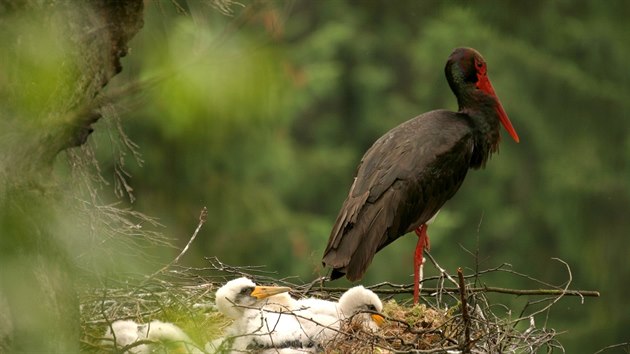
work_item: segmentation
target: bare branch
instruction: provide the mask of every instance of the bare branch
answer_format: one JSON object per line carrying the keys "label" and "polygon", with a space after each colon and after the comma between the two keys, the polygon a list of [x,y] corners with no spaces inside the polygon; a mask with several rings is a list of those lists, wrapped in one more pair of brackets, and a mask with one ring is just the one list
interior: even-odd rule
{"label": "bare branch", "polygon": [[180,259],[185,253],[189,248],[192,243],[196,237],[202,226],[206,221],[208,212],[206,207],[204,206],[200,214],[199,219],[199,223],[192,236],[184,248],[181,252],[174,260],[171,264],[178,263]]}
{"label": "bare branch", "polygon": [[[470,287],[466,289],[470,293],[498,293],[522,296],[536,296],[557,295],[568,296],[591,297],[600,297],[599,291],[585,290],[568,290],[546,289],[515,289],[487,286],[481,287]],[[407,294],[413,293],[413,289],[409,289],[412,285],[400,285],[400,288],[386,289],[374,288],[370,287],[371,290],[378,294],[386,295]],[[440,291],[447,293],[459,293],[459,287],[446,287],[440,288],[432,287],[422,288],[422,292],[428,294],[434,294]],[[323,292],[340,293],[348,289],[340,287],[322,287],[317,289]]]}
{"label": "bare branch", "polygon": [[464,337],[465,339],[463,347],[463,352],[466,353],[470,352],[470,318],[468,314],[468,306],[467,301],[466,288],[462,268],[461,270],[461,266],[457,271],[458,275],[461,304],[462,313],[464,325],[465,335]]}
{"label": "bare branch", "polygon": [[185,254],[196,237],[201,228],[207,219],[207,209],[204,205],[200,214],[199,221],[198,225],[193,234],[186,245],[175,259],[148,277],[147,281],[156,276],[156,275],[165,271],[170,267],[178,262],[183,255]]}
{"label": "bare branch", "polygon": [[625,352],[630,352],[630,342],[623,342],[625,343],[620,343],[608,346],[601,349],[594,353],[595,354],[597,354],[602,353],[611,349],[622,348],[624,348]]}

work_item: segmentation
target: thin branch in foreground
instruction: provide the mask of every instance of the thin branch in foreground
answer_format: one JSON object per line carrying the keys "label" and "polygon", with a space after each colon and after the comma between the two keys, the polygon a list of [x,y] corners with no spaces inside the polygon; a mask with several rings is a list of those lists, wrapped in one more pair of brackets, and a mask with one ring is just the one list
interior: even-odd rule
{"label": "thin branch in foreground", "polygon": [[[554,295],[588,297],[599,297],[600,295],[599,291],[585,290],[568,290],[546,289],[515,289],[486,286],[481,287],[468,287],[467,290],[470,293],[498,293],[515,295],[520,296],[539,296]],[[401,288],[387,289],[377,289],[371,288],[371,290],[378,294],[385,295],[410,294],[414,291],[405,287]],[[446,287],[442,288],[430,287],[421,289],[423,293],[433,294],[439,291],[450,293],[459,293],[459,287]],[[344,292],[348,288],[336,287],[322,287],[317,290],[324,292],[328,292],[339,293]]]}
{"label": "thin branch in foreground", "polygon": [[173,265],[179,262],[180,258],[185,254],[196,237],[201,228],[205,223],[207,219],[207,214],[208,212],[206,207],[204,206],[201,211],[199,218],[199,222],[193,234],[190,239],[186,245],[175,259],[168,264],[163,267],[152,274],[145,280],[144,284],[153,278],[157,275],[163,272]]}
{"label": "thin branch in foreground", "polygon": [[461,267],[457,269],[459,284],[459,288],[461,303],[462,314],[464,325],[465,336],[463,348],[463,352],[466,353],[470,352],[470,318],[468,312],[466,289],[462,268]]}
{"label": "thin branch in foreground", "polygon": [[495,287],[485,286],[483,287],[473,288],[469,288],[469,291],[474,292],[489,292],[509,294],[521,296],[525,295],[528,296],[532,295],[536,296],[551,295],[574,296],[585,297],[599,297],[600,295],[599,291],[587,290],[567,290],[545,289],[514,289]]}
{"label": "thin branch in foreground", "polygon": [[[525,319],[533,317],[548,310],[563,297],[565,296],[570,285],[572,281],[572,275],[571,270],[568,264],[564,261],[558,258],[551,258],[561,263],[566,267],[568,275],[568,279],[564,288],[557,297],[546,306],[541,309],[530,314],[526,316],[519,317],[512,322],[515,324]],[[576,294],[582,298],[584,297],[580,294]]]}
{"label": "thin branch in foreground", "polygon": [[630,342],[623,342],[625,343],[620,343],[612,345],[607,346],[601,349],[594,353],[595,354],[599,354],[609,350],[612,349],[620,348],[624,348],[625,352],[630,353]]}
{"label": "thin branch in foreground", "polygon": [[200,214],[198,226],[197,227],[189,241],[180,253],[169,265],[171,265],[175,263],[178,263],[181,257],[185,254],[196,237],[202,226],[206,222],[207,218],[208,211],[206,207],[204,206]]}
{"label": "thin branch in foreground", "polygon": [[432,256],[429,252],[425,251],[425,253],[427,257],[431,262],[439,271],[442,277],[443,276],[444,276],[455,285],[458,286],[458,282],[449,274],[447,272],[444,268],[442,268]]}

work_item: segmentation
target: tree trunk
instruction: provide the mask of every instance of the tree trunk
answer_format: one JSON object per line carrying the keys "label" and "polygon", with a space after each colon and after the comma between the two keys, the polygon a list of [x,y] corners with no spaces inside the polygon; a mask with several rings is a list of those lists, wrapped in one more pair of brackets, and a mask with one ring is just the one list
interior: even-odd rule
{"label": "tree trunk", "polygon": [[92,126],[100,117],[99,93],[122,68],[120,59],[128,53],[128,41],[143,27],[143,0],[94,0],[86,2],[62,1],[24,1],[0,0],[0,34],[2,70],[0,79],[0,352],[79,352],[79,308],[74,288],[78,270],[73,261],[72,240],[64,239],[61,217],[65,212],[59,200],[65,193],[59,190],[52,179],[51,172],[54,160],[61,151],[84,144],[92,130]]}

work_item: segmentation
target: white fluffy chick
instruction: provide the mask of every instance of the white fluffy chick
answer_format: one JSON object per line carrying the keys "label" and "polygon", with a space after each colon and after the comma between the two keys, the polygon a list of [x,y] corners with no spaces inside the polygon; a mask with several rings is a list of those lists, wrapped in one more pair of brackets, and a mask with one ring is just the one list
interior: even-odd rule
{"label": "white fluffy chick", "polygon": [[361,286],[356,286],[346,291],[340,298],[338,304],[338,309],[340,314],[340,318],[347,319],[353,317],[357,318],[361,324],[371,330],[375,331],[383,323],[384,319],[382,315],[380,315],[383,309],[383,305],[379,297],[372,291]]}
{"label": "white fluffy chick", "polygon": [[146,339],[156,342],[158,342],[168,348],[170,352],[185,353],[196,354],[202,352],[194,343],[186,333],[180,328],[174,324],[155,320],[147,324],[140,326],[139,329],[145,335]]}
{"label": "white fluffy chick", "polygon": [[[228,282],[216,292],[215,300],[218,309],[223,315],[235,320],[225,333],[229,337],[234,337],[230,348],[235,352],[253,349],[262,349],[266,347],[281,347],[287,341],[300,340],[298,332],[300,326],[295,316],[289,314],[292,298],[278,295],[288,292],[290,287],[258,286],[248,278],[242,277]],[[224,340],[215,340],[205,348],[213,348],[225,347]]]}
{"label": "white fluffy chick", "polygon": [[382,302],[374,292],[361,286],[356,286],[346,291],[340,298],[338,302],[324,300],[313,298],[302,299],[297,301],[298,308],[295,312],[299,317],[301,322],[305,324],[305,318],[315,325],[304,325],[310,337],[319,343],[324,344],[338,334],[342,321],[352,319],[366,330],[376,331],[383,321],[383,317],[379,314],[383,308]]}
{"label": "white fluffy chick", "polygon": [[[234,321],[232,329],[238,332],[243,333],[239,326],[243,327],[246,320],[244,317],[247,310],[254,310],[263,308],[269,302],[265,300],[272,296],[287,292],[292,289],[286,287],[264,286],[258,286],[252,281],[244,276],[230,281],[217,290],[215,297],[217,309],[224,315]],[[278,305],[277,309],[281,309],[282,305]]]}
{"label": "white fluffy chick", "polygon": [[[382,304],[377,295],[361,286],[350,289],[336,302],[312,298],[297,300],[290,297],[287,293],[290,289],[285,287],[260,287],[247,278],[240,278],[229,282],[216,292],[216,304],[220,312],[234,320],[226,334],[233,339],[231,347],[234,353],[241,351],[253,350],[257,352],[278,352],[291,353],[318,352],[324,343],[331,339],[338,333],[342,320],[352,317],[357,318],[369,328],[374,329],[382,322],[383,317],[377,314],[361,313],[363,311],[382,312]],[[222,341],[217,339],[207,349],[218,348]]]}
{"label": "white fluffy chick", "polygon": [[[364,319],[364,323],[369,324],[379,325],[383,322],[383,317],[377,313],[381,312],[383,308],[382,302],[374,292],[361,286],[356,286],[343,293],[338,302],[331,301],[314,298],[301,299],[294,302],[293,309],[302,311],[313,314],[331,316],[341,320],[351,318],[349,317],[358,316]],[[370,313],[360,314],[365,311]]]}
{"label": "white fluffy chick", "polygon": [[125,353],[136,354],[148,354],[160,345],[165,346],[171,351],[176,351],[182,353],[198,354],[203,352],[196,347],[193,342],[184,331],[172,323],[168,323],[155,320],[147,324],[139,324],[130,320],[120,320],[112,323],[110,328],[107,329],[105,336],[106,339],[101,343],[109,346],[113,345],[114,337],[117,350],[119,350],[138,341],[145,340],[150,341],[155,343],[145,343],[134,346],[125,351]]}
{"label": "white fluffy chick", "polygon": [[[147,339],[140,329],[141,326],[132,320],[119,320],[112,323],[110,327],[107,329],[101,344],[104,346],[116,346],[117,351],[140,340]],[[141,345],[134,346],[126,351],[126,353],[139,354],[150,353],[149,347],[145,344],[139,344]]]}

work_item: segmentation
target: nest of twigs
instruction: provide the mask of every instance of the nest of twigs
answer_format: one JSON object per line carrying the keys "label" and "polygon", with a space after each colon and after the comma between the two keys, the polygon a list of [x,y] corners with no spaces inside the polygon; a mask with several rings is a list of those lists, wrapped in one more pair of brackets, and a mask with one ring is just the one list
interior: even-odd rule
{"label": "nest of twigs", "polygon": [[[364,329],[351,320],[343,324],[336,338],[322,347],[325,353],[390,353],[411,352],[420,353],[457,352],[482,353],[537,353],[541,348],[549,350],[555,348],[563,350],[553,329],[536,326],[536,317],[548,311],[569,290],[565,288],[559,297],[548,297],[542,308],[516,311],[499,304],[490,304],[484,291],[474,291],[467,283],[459,292],[443,287],[424,290],[422,305],[408,305],[411,286],[385,283],[368,287],[380,296],[384,303],[385,323],[375,332]],[[240,276],[246,276],[260,284],[273,284],[293,287],[295,297],[312,296],[328,299],[337,299],[345,289],[326,287],[322,278],[308,284],[298,283],[293,279],[275,279],[273,274],[256,267],[230,267],[211,257],[210,267],[201,269],[170,268],[148,279],[141,279],[135,284],[128,282],[104,289],[87,289],[81,294],[82,344],[86,352],[113,352],[113,345],[103,340],[103,335],[114,320],[129,319],[142,323],[157,320],[172,322],[184,330],[203,352],[206,343],[220,337],[230,322],[214,309],[214,292],[228,280]],[[444,284],[444,278],[432,279],[437,284]],[[520,313],[519,318],[510,318],[510,313]],[[394,297],[408,299],[400,304]],[[495,314],[492,309],[500,309],[501,315]],[[168,347],[156,346],[166,352]]]}
{"label": "nest of twigs", "polygon": [[417,305],[410,307],[398,304],[395,300],[389,300],[384,305],[383,312],[387,320],[376,333],[366,328],[352,319],[342,324],[340,334],[326,346],[325,351],[329,353],[373,353],[396,352],[416,350],[424,350],[441,347],[444,339],[443,332],[441,328],[451,316],[448,311],[431,309],[424,305]]}
{"label": "nest of twigs", "polygon": [[492,321],[487,320],[480,309],[475,316],[475,325],[470,327],[466,336],[466,326],[459,307],[440,310],[423,305],[407,306],[399,304],[393,299],[385,303],[384,311],[387,321],[380,327],[378,333],[367,330],[351,321],[343,325],[340,334],[325,347],[327,353],[398,353],[402,352],[425,353],[457,352],[487,353],[536,352],[541,348],[561,348],[554,330],[543,330],[530,327],[525,331],[519,331],[507,322],[493,316]]}

